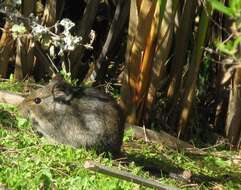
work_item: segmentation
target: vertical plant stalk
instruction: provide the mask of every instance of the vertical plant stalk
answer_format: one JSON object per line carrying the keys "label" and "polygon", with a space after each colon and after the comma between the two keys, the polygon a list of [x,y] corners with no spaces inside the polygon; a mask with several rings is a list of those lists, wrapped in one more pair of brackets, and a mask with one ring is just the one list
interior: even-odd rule
{"label": "vertical plant stalk", "polygon": [[178,0],[168,0],[166,1],[162,1],[160,7],[160,18],[158,30],[158,36],[157,38],[155,54],[153,60],[153,64],[150,85],[147,98],[147,113],[149,116],[148,115],[147,119],[151,119],[151,112],[153,109],[154,104],[155,106],[156,94],[157,90],[161,89],[161,84],[164,80],[166,76],[166,63],[171,50],[172,42],[172,37],[174,29],[175,20],[179,2]]}
{"label": "vertical plant stalk", "polygon": [[[16,56],[15,63],[14,78],[17,80],[21,80],[28,76],[32,73],[34,62],[34,58],[32,42],[26,35],[21,36],[23,37],[17,38],[15,45],[16,43]],[[22,14],[26,17],[28,17],[30,14],[34,12],[35,7],[36,3],[35,1],[25,0],[22,3],[21,8]]]}
{"label": "vertical plant stalk", "polygon": [[16,40],[16,53],[15,62],[14,75],[14,79],[20,81],[18,80],[22,80],[23,78],[23,67],[22,69],[23,65],[22,59],[23,57],[21,55],[22,51],[21,51],[23,47],[22,46],[21,40],[22,39],[18,38]]}
{"label": "vertical plant stalk", "polygon": [[118,39],[118,36],[122,33],[124,24],[126,23],[129,13],[129,8],[130,0],[119,0],[117,5],[116,8],[114,16],[109,30],[105,43],[99,56],[96,63],[96,67],[92,74],[91,78],[95,79],[97,83],[99,83],[103,82],[103,79],[106,73],[106,70],[108,66],[108,63],[106,59],[108,53],[111,53],[111,51],[116,44]]}
{"label": "vertical plant stalk", "polygon": [[236,147],[240,146],[241,123],[241,116],[240,118],[241,112],[241,69],[239,68],[237,68],[233,77],[231,85],[231,89],[230,93],[228,109],[226,122],[225,131],[227,137],[228,137],[231,144]]}
{"label": "vertical plant stalk", "polygon": [[158,1],[145,1],[137,2],[131,1],[131,7],[129,23],[129,39],[126,57],[127,66],[124,75],[121,100],[121,104],[125,111],[127,115],[127,121],[130,123],[139,123],[142,119],[144,109],[146,105],[146,100],[151,78],[151,74],[153,59],[156,47],[156,40],[157,40],[160,15],[160,5]]}
{"label": "vertical plant stalk", "polygon": [[12,37],[10,31],[11,25],[7,20],[4,26],[4,30],[1,37],[0,42],[0,77],[2,78],[6,78],[8,67],[9,62],[11,55],[12,57],[13,51],[13,45],[14,45]]}
{"label": "vertical plant stalk", "polygon": [[[223,64],[216,64],[217,75],[215,83],[216,87],[215,104],[215,111],[214,126],[215,130],[220,131],[220,129],[224,130],[225,126],[226,119],[228,104],[228,99],[229,95],[228,90],[228,86],[227,82],[224,83],[226,76],[226,72],[225,72],[227,65]],[[214,26],[213,27],[213,37],[212,41],[218,40],[219,41],[223,41],[223,32],[218,27]],[[223,13],[219,12],[216,12],[216,19],[219,25],[219,26],[224,27],[224,17]],[[213,57],[219,62],[223,62],[224,60],[223,61],[224,58],[220,55],[222,54],[218,54]],[[221,0],[220,2],[225,3],[225,0]]]}
{"label": "vertical plant stalk", "polygon": [[179,94],[179,90],[180,84],[182,80],[182,72],[186,59],[186,55],[190,38],[190,37],[192,30],[192,26],[194,21],[197,2],[196,0],[192,1],[186,0],[185,3],[183,12],[181,16],[181,21],[176,34],[177,37],[174,49],[174,57],[172,63],[170,77],[170,83],[167,92],[167,96],[171,104],[170,109],[171,110],[173,106],[177,104],[177,99]]}
{"label": "vertical plant stalk", "polygon": [[193,53],[192,51],[191,64],[188,73],[186,82],[184,88],[184,93],[180,106],[180,112],[178,124],[178,137],[184,136],[186,131],[186,127],[188,122],[189,117],[193,98],[196,87],[196,83],[200,66],[204,46],[210,17],[212,12],[210,7],[207,3],[205,8],[204,6],[203,8],[198,29],[197,38],[195,43]]}
{"label": "vertical plant stalk", "polygon": [[57,19],[57,0],[47,0],[45,7],[43,16],[42,21],[43,24],[47,26],[52,26],[56,23]]}
{"label": "vertical plant stalk", "polygon": [[[230,89],[231,89],[230,93],[229,102],[226,121],[225,131],[226,135],[229,139],[230,143],[235,147],[241,149],[241,116],[241,68],[238,66],[235,70],[233,77],[231,81]],[[232,23],[229,30],[230,30],[234,37],[234,38],[238,38],[240,33],[240,28],[237,32],[237,28],[232,26],[240,26],[241,22],[240,18],[239,20],[237,19],[235,24],[233,20]],[[237,47],[237,51],[236,55],[237,59],[236,64],[240,66],[240,62],[238,58],[240,58],[241,52],[241,41]]]}
{"label": "vertical plant stalk", "polygon": [[[97,9],[100,2],[99,0],[89,0],[87,3],[84,13],[83,18],[82,16],[81,22],[76,26],[79,28],[78,35],[82,37],[83,39],[82,43],[85,44],[88,40],[88,35],[90,34],[91,28],[95,19],[97,13]],[[76,78],[79,72],[80,67],[82,62],[82,60],[84,53],[85,48],[81,46],[79,47],[77,47],[70,55],[70,59],[72,64],[71,67],[71,73],[73,78]]]}
{"label": "vertical plant stalk", "polygon": [[16,43],[16,54],[15,63],[14,78],[17,80],[21,80],[28,76],[30,76],[31,73],[32,75],[34,60],[34,54],[32,46],[32,41],[27,36],[23,36],[25,37],[17,38],[15,45]]}
{"label": "vertical plant stalk", "polygon": [[158,1],[155,6],[155,10],[153,14],[153,18],[152,18],[150,31],[147,38],[146,45],[143,56],[142,61],[140,64],[140,76],[139,81],[137,85],[136,91],[136,95],[135,99],[137,104],[137,117],[136,119],[139,124],[143,119],[143,116],[146,105],[146,100],[150,83],[151,78],[151,74],[153,63],[153,59],[155,51],[159,25],[160,21],[160,1]]}
{"label": "vertical plant stalk", "polygon": [[[133,50],[132,49],[135,41],[135,37],[138,26],[139,19],[138,17],[139,7],[136,0],[131,0],[130,3],[130,12],[129,19],[128,34],[128,38],[126,51],[125,56],[126,67],[123,74],[122,86],[121,91],[121,95],[120,104],[124,111],[127,116],[128,116],[127,121],[134,123],[134,121],[131,121],[131,115],[135,112],[131,110],[133,106],[132,96],[134,95],[134,81],[130,78],[134,78],[135,65],[132,61],[131,63],[130,55],[131,55]],[[136,59],[132,59],[137,61],[137,52],[139,52],[142,50],[136,50],[141,48],[139,47],[135,49],[136,53]]]}

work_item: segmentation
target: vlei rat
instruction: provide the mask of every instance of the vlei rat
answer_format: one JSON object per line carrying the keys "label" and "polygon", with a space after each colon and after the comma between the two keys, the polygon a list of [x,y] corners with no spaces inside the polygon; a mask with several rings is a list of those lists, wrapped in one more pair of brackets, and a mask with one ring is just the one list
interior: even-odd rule
{"label": "vlei rat", "polygon": [[32,120],[33,126],[36,130],[39,133],[50,140],[58,143],[67,144],[76,147],[81,147],[95,149],[98,153],[105,152],[111,152],[114,156],[119,154],[122,143],[124,127],[124,120],[123,113],[117,103],[108,95],[99,91],[99,90],[93,88],[73,87],[65,82],[53,80],[46,86],[35,91],[19,105],[20,110],[23,116],[28,117]]}

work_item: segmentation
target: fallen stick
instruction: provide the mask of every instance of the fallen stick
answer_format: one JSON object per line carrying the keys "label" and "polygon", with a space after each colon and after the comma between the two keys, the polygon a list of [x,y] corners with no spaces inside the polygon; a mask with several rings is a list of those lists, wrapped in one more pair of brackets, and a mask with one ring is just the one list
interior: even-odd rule
{"label": "fallen stick", "polygon": [[24,99],[24,97],[16,93],[13,93],[2,90],[0,90],[0,103],[5,103],[13,105],[19,105]]}
{"label": "fallen stick", "polygon": [[86,161],[84,164],[84,168],[87,169],[107,175],[121,179],[135,183],[141,185],[148,187],[157,189],[162,190],[179,190],[179,188],[174,187],[162,184],[153,180],[147,179],[137,176],[125,171],[122,171],[116,168],[112,168],[105,166],[102,165],[98,163],[96,163],[92,161]]}
{"label": "fallen stick", "polygon": [[147,138],[149,142],[151,142],[163,144],[171,148],[178,149],[195,149],[194,146],[165,132],[162,130],[161,130],[158,132],[156,132],[152,130],[146,128],[145,130],[141,127],[134,125],[126,124],[126,126],[125,130],[131,129],[132,131],[133,129],[133,137],[136,139],[145,139]]}

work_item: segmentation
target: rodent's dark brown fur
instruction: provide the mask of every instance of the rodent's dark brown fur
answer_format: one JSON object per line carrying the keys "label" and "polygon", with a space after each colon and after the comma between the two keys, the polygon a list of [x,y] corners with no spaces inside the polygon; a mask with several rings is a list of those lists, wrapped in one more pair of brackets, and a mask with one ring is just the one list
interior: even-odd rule
{"label": "rodent's dark brown fur", "polygon": [[124,119],[122,111],[115,101],[109,96],[93,88],[75,88],[64,82],[52,82],[43,88],[37,90],[20,104],[20,110],[23,116],[31,118],[34,126],[37,131],[47,138],[56,142],[66,144],[76,147],[94,148],[98,153],[105,152],[110,152],[115,155],[119,154],[122,142],[124,127]]}

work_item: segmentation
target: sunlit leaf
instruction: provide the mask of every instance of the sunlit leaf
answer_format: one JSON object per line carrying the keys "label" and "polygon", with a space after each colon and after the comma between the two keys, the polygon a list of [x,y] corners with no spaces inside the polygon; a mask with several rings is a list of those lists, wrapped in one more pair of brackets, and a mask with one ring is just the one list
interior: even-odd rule
{"label": "sunlit leaf", "polygon": [[233,17],[235,14],[235,12],[231,8],[226,6],[222,3],[217,0],[209,0],[210,3],[213,8],[214,9],[215,9],[229,16]]}

